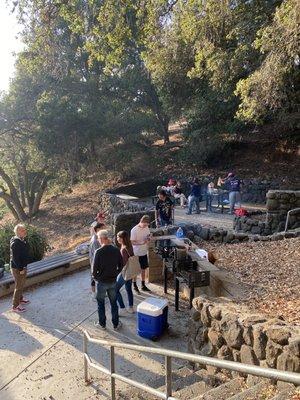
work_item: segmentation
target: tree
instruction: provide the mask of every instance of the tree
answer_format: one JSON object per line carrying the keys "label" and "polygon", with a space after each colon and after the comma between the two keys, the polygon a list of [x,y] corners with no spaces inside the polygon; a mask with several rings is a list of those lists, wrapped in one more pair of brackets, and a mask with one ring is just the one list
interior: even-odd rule
{"label": "tree", "polygon": [[299,31],[300,20],[299,1],[295,0],[287,0],[278,8],[271,24],[262,29],[257,32],[257,37],[254,43],[256,49],[260,51],[263,61],[259,67],[246,78],[240,81],[237,86],[236,94],[241,97],[241,103],[239,107],[238,116],[243,120],[250,122],[262,123],[266,117],[270,117],[284,124],[288,124],[292,128],[300,127],[299,109],[300,97],[300,60],[299,50],[300,46]]}

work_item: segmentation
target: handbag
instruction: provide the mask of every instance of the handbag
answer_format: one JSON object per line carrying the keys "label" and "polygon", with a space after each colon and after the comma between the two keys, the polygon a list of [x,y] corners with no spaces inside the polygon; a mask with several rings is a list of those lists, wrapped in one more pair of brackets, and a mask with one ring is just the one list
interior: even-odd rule
{"label": "handbag", "polygon": [[127,251],[129,257],[127,262],[122,271],[122,275],[125,281],[127,281],[134,278],[141,273],[141,269],[139,261],[139,257],[134,255],[132,257],[128,252],[126,248],[126,252]]}

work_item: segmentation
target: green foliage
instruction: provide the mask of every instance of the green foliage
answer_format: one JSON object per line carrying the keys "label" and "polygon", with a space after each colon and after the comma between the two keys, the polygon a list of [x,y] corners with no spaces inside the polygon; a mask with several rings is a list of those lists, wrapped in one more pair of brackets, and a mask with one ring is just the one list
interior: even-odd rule
{"label": "green foliage", "polygon": [[[45,237],[38,229],[31,225],[26,226],[28,234],[27,239],[29,245],[31,262],[38,261],[42,259],[46,252],[50,249],[47,241]],[[10,240],[14,235],[13,229],[13,225],[8,224],[1,227],[0,232],[0,265],[2,265],[9,262],[10,258]]]}
{"label": "green foliage", "polygon": [[[67,176],[71,184],[76,182],[88,163],[93,163],[100,158],[105,168],[122,169],[125,176],[135,175],[143,164],[134,153],[134,147],[144,150],[146,137],[149,145],[158,134],[168,142],[168,125],[170,120],[187,119],[189,133],[186,137],[181,157],[192,162],[200,151],[202,165],[212,165],[220,154],[227,154],[230,141],[226,139],[233,133],[241,133],[247,126],[272,120],[296,129],[299,124],[299,15],[298,0],[111,0],[50,0],[46,2],[39,0],[17,0],[15,4],[24,27],[23,36],[27,48],[18,56],[17,71],[9,92],[2,100],[0,106],[0,130],[21,133],[23,138],[18,145],[25,147],[30,173],[36,174],[46,169],[47,174],[58,178]],[[17,176],[13,160],[3,159],[15,183]],[[6,146],[6,150],[15,138],[12,134]],[[103,143],[108,153],[102,154]],[[123,168],[119,163],[119,159],[127,165]]]}
{"label": "green foliage", "polygon": [[299,34],[300,22],[299,1],[295,0],[286,0],[276,11],[273,22],[266,27],[259,30],[254,45],[264,56],[264,60],[256,70],[246,78],[237,83],[237,87],[236,94],[241,97],[241,103],[237,114],[239,118],[248,121],[263,122],[264,118],[270,116],[286,123],[290,123],[291,128],[300,127],[299,107],[300,97],[300,65],[299,53],[300,43]]}

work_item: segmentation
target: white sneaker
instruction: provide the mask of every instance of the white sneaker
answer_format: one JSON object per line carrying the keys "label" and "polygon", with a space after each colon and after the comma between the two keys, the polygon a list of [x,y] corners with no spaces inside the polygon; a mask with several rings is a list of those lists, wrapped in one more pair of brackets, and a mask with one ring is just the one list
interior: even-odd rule
{"label": "white sneaker", "polygon": [[94,326],[103,330],[106,330],[106,327],[102,325],[99,325],[101,324],[97,321],[95,321],[94,324]]}
{"label": "white sneaker", "polygon": [[123,317],[126,316],[127,313],[125,312],[127,311],[126,308],[120,308],[119,306],[119,317]]}
{"label": "white sneaker", "polygon": [[126,309],[127,313],[132,314],[136,313],[135,312],[133,307],[129,307],[127,308]]}
{"label": "white sneaker", "polygon": [[123,325],[121,321],[120,320],[117,326],[114,326],[113,330],[114,329],[116,331],[118,331],[122,326]]}

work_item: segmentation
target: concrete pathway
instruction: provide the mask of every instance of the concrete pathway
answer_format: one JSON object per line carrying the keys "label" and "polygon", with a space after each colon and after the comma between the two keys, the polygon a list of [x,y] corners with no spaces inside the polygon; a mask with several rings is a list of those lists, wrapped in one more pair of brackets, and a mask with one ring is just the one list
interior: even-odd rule
{"label": "concrete pathway", "polygon": [[[224,213],[222,214],[220,209],[214,209],[214,212],[206,212],[201,206],[201,213],[197,214],[193,213],[192,215],[187,215],[187,208],[183,209],[177,205],[175,208],[175,223],[185,222],[186,223],[198,223],[204,226],[221,228],[228,229],[233,229],[233,224],[234,216],[229,214],[227,208],[224,209]],[[242,204],[248,210],[265,210],[265,205]]]}
{"label": "concrete pathway", "polygon": [[[124,326],[120,332],[114,332],[109,322],[107,331],[101,331],[94,327],[93,323],[97,319],[96,304],[91,298],[89,290],[89,271],[85,270],[27,291],[26,295],[31,301],[27,312],[21,315],[10,312],[10,298],[0,299],[0,400],[71,400],[105,399],[109,398],[109,380],[107,376],[92,371],[93,385],[86,386],[83,381],[82,330],[87,329],[93,336],[153,346],[161,346],[172,349],[186,350],[186,329],[189,313],[186,307],[180,312],[175,313],[173,305],[173,296],[169,294],[171,330],[157,342],[151,342],[138,336],[136,332],[136,315],[129,315],[122,319]],[[160,356],[144,355],[120,349],[116,351],[117,356],[116,361],[117,371],[146,383],[164,374]],[[101,346],[90,345],[89,350],[91,358],[105,366],[109,367],[109,351]],[[161,287],[151,284],[152,295],[163,295]],[[143,300],[146,296],[135,296],[136,305]],[[181,366],[183,362],[174,362],[174,368]],[[117,389],[124,388],[125,384],[117,383]]]}

